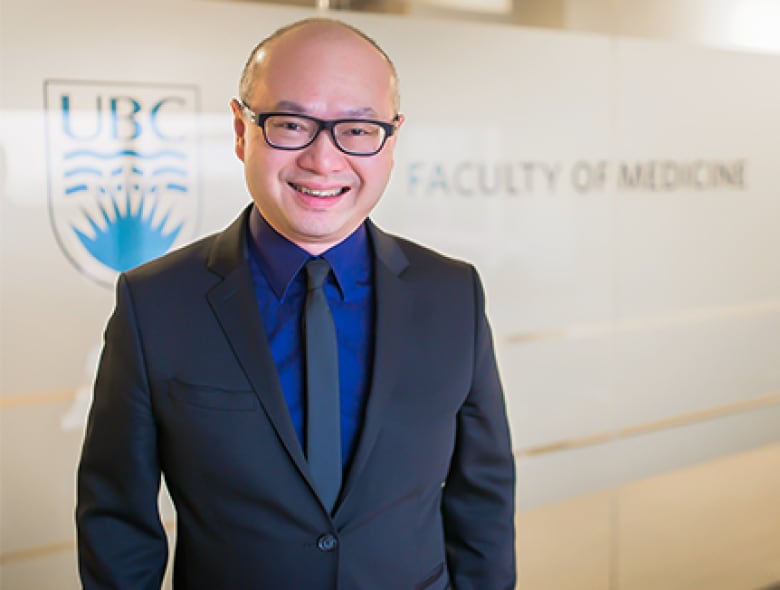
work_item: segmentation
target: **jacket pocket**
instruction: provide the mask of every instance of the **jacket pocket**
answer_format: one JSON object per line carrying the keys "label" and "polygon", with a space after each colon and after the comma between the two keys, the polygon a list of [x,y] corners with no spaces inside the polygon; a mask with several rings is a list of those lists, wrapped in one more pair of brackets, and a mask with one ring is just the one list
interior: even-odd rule
{"label": "jacket pocket", "polygon": [[252,390],[232,390],[202,385],[189,384],[175,379],[169,382],[168,394],[174,401],[209,410],[224,411],[253,411],[259,409],[259,400]]}
{"label": "jacket pocket", "polygon": [[420,582],[415,585],[414,590],[424,590],[431,587],[435,582],[441,578],[445,570],[445,566],[444,561],[436,566],[433,571]]}

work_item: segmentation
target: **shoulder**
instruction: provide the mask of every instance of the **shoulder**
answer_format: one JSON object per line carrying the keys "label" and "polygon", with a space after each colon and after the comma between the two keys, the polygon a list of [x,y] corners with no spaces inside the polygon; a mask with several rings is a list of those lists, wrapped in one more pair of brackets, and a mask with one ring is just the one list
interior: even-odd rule
{"label": "shoulder", "polygon": [[376,256],[392,269],[405,276],[410,273],[414,276],[427,276],[435,279],[444,276],[474,277],[476,270],[470,262],[456,258],[404,237],[385,232],[371,223],[370,229]]}
{"label": "shoulder", "polygon": [[129,282],[138,283],[167,281],[185,275],[189,275],[206,269],[209,254],[218,234],[212,234],[175,250],[167,254],[127,271],[124,275]]}
{"label": "shoulder", "polygon": [[172,285],[183,281],[190,284],[199,279],[205,283],[213,282],[230,273],[246,260],[246,229],[249,207],[225,229],[202,238],[165,255],[133,269],[125,273],[126,280],[132,283],[159,285]]}
{"label": "shoulder", "polygon": [[450,309],[457,307],[465,311],[471,308],[480,308],[484,306],[484,290],[477,270],[470,262],[447,255],[407,238],[390,234],[371,226],[371,233],[378,265],[383,265],[409,289],[420,304],[429,304],[434,307]]}
{"label": "shoulder", "polygon": [[403,237],[393,236],[402,250],[412,262],[459,271],[470,271],[473,267],[471,263],[466,261],[438,251],[430,247]]}

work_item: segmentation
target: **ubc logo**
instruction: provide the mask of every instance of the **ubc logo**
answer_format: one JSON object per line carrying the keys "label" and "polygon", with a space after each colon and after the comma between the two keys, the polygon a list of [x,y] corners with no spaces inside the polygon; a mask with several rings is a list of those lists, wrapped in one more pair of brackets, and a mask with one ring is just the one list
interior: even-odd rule
{"label": "ubc logo", "polygon": [[163,254],[191,238],[196,228],[198,206],[196,113],[198,109],[198,90],[193,87],[57,81],[47,81],[45,85],[49,162],[49,208],[55,235],[66,255],[78,269],[98,283],[113,284],[116,274]]}

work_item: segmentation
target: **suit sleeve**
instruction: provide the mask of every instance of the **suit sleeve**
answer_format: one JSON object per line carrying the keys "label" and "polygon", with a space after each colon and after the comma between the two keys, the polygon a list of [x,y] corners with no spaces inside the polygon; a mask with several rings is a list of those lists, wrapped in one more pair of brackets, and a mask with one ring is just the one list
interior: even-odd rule
{"label": "suit sleeve", "polygon": [[475,294],[475,348],[472,387],[458,414],[456,443],[449,473],[444,490],[442,504],[449,571],[453,590],[513,590],[516,578],[514,532],[515,466],[506,414],[504,395],[497,368],[491,333],[484,310],[484,292],[476,271],[472,269]]}
{"label": "suit sleeve", "polygon": [[78,471],[76,519],[77,523],[79,571],[84,589],[160,589],[167,559],[167,539],[159,517],[158,504],[160,477],[156,432],[142,347],[129,286],[124,276],[119,277],[115,310],[108,324]]}

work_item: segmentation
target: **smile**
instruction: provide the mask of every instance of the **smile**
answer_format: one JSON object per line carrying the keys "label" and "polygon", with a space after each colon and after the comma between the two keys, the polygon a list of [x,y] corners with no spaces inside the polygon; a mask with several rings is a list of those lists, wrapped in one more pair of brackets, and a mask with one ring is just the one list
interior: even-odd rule
{"label": "smile", "polygon": [[323,190],[312,189],[307,187],[290,182],[289,185],[295,190],[304,194],[320,198],[325,198],[338,196],[348,191],[350,187],[345,187]]}

